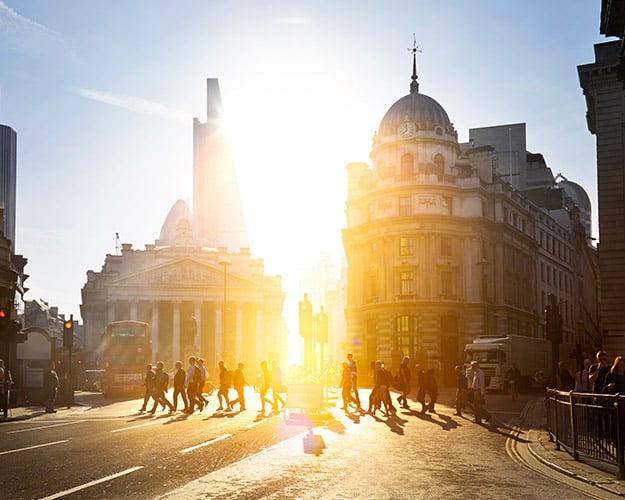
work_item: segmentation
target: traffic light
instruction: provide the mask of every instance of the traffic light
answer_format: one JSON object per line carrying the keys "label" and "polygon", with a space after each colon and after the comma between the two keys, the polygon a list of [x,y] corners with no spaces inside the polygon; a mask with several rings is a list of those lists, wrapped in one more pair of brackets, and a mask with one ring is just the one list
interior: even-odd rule
{"label": "traffic light", "polygon": [[304,293],[304,300],[299,302],[299,327],[300,335],[304,337],[312,337],[313,320],[312,305],[308,299],[308,295]]}
{"label": "traffic light", "polygon": [[0,327],[3,326],[7,325],[10,319],[10,310],[7,308],[2,307],[4,308],[0,308]]}
{"label": "traffic light", "polygon": [[63,322],[63,346],[71,350],[73,346],[73,338],[74,330],[73,317],[73,313],[69,319]]}
{"label": "traffic light", "polygon": [[0,340],[9,343],[24,343],[27,339],[27,334],[21,332],[22,328],[22,323],[11,318],[11,306],[0,307]]}

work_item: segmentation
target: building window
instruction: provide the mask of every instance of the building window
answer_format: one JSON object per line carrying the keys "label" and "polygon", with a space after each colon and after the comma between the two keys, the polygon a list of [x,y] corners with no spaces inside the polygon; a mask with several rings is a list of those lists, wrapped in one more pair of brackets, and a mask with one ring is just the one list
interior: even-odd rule
{"label": "building window", "polygon": [[400,165],[400,176],[403,178],[407,178],[411,177],[414,173],[414,160],[412,154],[405,154],[401,156]]}
{"label": "building window", "polygon": [[434,157],[435,174],[441,177],[444,173],[444,168],[445,162],[444,157],[440,154],[436,154]]}
{"label": "building window", "polygon": [[417,317],[408,315],[401,315],[396,318],[396,333],[409,333],[417,331]]}
{"label": "building window", "polygon": [[420,359],[420,351],[419,340],[417,335],[398,335],[396,338],[396,349],[402,352],[404,356],[410,357],[411,361],[415,361]]}
{"label": "building window", "polygon": [[414,291],[414,275],[412,271],[400,271],[400,295],[405,296],[409,295],[413,295]]}
{"label": "building window", "polygon": [[409,237],[400,237],[400,245],[399,252],[400,256],[412,256],[414,253],[414,242],[413,238]]}
{"label": "building window", "polygon": [[441,256],[452,256],[452,242],[451,238],[447,237],[441,237]]}
{"label": "building window", "polygon": [[412,214],[412,198],[410,197],[400,197],[399,200],[399,204],[400,216],[407,216]]}

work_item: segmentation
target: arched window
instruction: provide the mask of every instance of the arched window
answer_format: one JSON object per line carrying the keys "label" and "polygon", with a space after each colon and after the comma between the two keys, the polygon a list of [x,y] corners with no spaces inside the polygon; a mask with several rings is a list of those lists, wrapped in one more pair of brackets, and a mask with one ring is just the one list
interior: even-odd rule
{"label": "arched window", "polygon": [[434,158],[435,170],[435,174],[439,175],[439,176],[444,174],[445,161],[443,155],[439,154],[436,154]]}
{"label": "arched window", "polygon": [[405,154],[401,156],[400,169],[400,177],[411,177],[414,173],[414,160],[412,154]]}

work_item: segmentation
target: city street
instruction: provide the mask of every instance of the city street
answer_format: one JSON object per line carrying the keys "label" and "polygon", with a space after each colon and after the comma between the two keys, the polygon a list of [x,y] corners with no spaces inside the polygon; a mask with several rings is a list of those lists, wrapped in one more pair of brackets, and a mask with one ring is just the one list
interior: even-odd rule
{"label": "city street", "polygon": [[0,453],[3,463],[0,484],[3,498],[56,498],[67,495],[74,498],[287,498],[464,498],[468,496],[496,498],[587,498],[575,481],[560,477],[555,480],[526,467],[520,453],[514,451],[525,442],[523,433],[514,430],[527,401],[536,399],[536,395],[524,396],[513,402],[508,395],[488,395],[488,404],[494,416],[489,424],[476,425],[468,417],[456,417],[451,406],[452,392],[442,392],[436,413],[421,414],[413,401],[411,410],[400,410],[394,418],[348,415],[336,410],[337,419],[324,427],[315,428],[314,433],[322,436],[326,447],[319,455],[304,453],[304,427],[285,424],[282,415],[257,419],[258,395],[248,388],[248,412],[226,414],[216,411],[216,397],[211,396],[208,410],[188,416],[157,411],[156,415],[137,413],[141,401],[108,401],[98,394],[79,393],[76,400],[83,405],[68,410],[60,407],[58,413],[0,425]]}

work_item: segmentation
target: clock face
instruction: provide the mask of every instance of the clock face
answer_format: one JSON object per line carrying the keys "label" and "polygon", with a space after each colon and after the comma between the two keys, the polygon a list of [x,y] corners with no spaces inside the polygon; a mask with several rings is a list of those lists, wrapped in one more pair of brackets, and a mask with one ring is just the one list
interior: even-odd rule
{"label": "clock face", "polygon": [[398,131],[399,135],[403,138],[408,138],[412,136],[415,132],[416,128],[414,124],[410,122],[406,122],[406,123],[401,124],[398,129]]}

